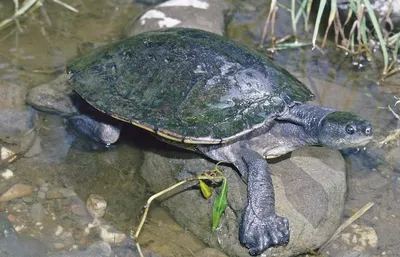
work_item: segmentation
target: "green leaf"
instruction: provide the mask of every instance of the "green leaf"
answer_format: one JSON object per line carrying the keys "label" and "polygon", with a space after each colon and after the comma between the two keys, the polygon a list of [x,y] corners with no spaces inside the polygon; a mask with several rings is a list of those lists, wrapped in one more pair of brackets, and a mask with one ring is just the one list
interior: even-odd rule
{"label": "green leaf", "polygon": [[209,199],[211,197],[212,193],[212,188],[209,187],[206,183],[201,180],[199,180],[200,188],[202,194],[205,199]]}
{"label": "green leaf", "polygon": [[212,232],[214,232],[218,226],[222,214],[226,208],[227,204],[227,192],[228,188],[226,179],[223,180],[221,195],[220,193],[216,198],[214,202],[213,211],[213,217]]}

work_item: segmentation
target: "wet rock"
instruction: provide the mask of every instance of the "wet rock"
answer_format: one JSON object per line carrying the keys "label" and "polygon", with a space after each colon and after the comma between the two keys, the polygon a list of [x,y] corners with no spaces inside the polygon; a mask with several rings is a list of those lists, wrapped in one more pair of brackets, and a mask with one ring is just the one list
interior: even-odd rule
{"label": "wet rock", "polygon": [[31,208],[30,215],[34,222],[40,222],[42,221],[45,214],[45,211],[43,205],[40,203],[34,203]]}
{"label": "wet rock", "polygon": [[31,195],[33,190],[31,186],[22,184],[15,184],[4,193],[0,196],[0,202],[4,201],[8,201],[12,199],[15,199],[20,198],[25,196],[29,196]]}
{"label": "wet rock", "polygon": [[0,107],[0,137],[18,137],[20,136],[32,128],[34,124],[33,119],[35,113],[32,109],[19,110],[3,108]]}
{"label": "wet rock", "polygon": [[149,212],[148,218],[139,236],[139,240],[143,249],[145,247],[149,252],[159,253],[163,256],[193,256],[193,253],[199,252],[203,249],[207,247],[201,240],[177,224],[167,211],[159,207],[152,206]]}
{"label": "wet rock", "polygon": [[20,234],[19,239],[23,248],[28,250],[31,255],[29,256],[32,257],[46,257],[47,255],[48,249],[45,244],[40,241],[39,240],[29,236],[21,235]]}
{"label": "wet rock", "polygon": [[24,97],[25,99],[26,89],[21,86],[5,80],[1,80],[0,83],[0,140],[4,137],[18,137],[29,130],[33,127],[33,123],[34,111],[26,107]]}
{"label": "wet rock", "polygon": [[[288,246],[268,249],[265,254],[275,254],[281,256],[292,256],[320,246],[327,240],[340,224],[345,198],[346,186],[344,161],[339,152],[319,147],[310,147],[295,151],[290,158],[271,164],[276,200],[277,213],[288,218],[290,222],[291,239]],[[215,232],[211,234],[212,206],[213,200],[204,200],[201,196],[199,189],[189,184],[164,197],[162,203],[178,223],[214,247],[220,248],[229,255],[242,256],[248,256],[248,251],[240,245],[238,237],[238,225],[247,200],[247,187],[236,171],[228,167],[223,167],[223,171],[228,181],[228,207],[222,217],[220,226]],[[190,153],[168,151],[170,152],[146,152],[140,172],[149,185],[151,191],[157,192],[170,186],[182,179],[193,176],[193,173],[214,169],[216,165]]]}
{"label": "wet rock", "polygon": [[10,81],[5,80],[1,80],[0,83],[0,107],[5,108],[3,107],[7,107],[11,109],[24,109],[25,105],[24,100],[26,92],[26,89],[20,85],[18,85]]}
{"label": "wet rock", "polygon": [[72,251],[67,253],[55,254],[51,254],[47,256],[49,257],[106,257],[113,256],[111,248],[109,244],[105,242],[96,242],[83,251]]}
{"label": "wet rock", "polygon": [[224,14],[229,10],[229,5],[223,0],[195,0],[191,1],[171,0],[158,5],[142,14],[138,20],[134,19],[125,29],[125,36],[128,37],[142,32],[164,28],[175,27],[186,27],[202,29],[222,35],[225,27]]}
{"label": "wet rock", "polygon": [[91,194],[88,199],[87,202],[87,208],[90,215],[95,219],[100,218],[104,216],[107,205],[107,204],[105,200],[102,196],[95,194]]}
{"label": "wet rock", "polygon": [[31,89],[28,93],[26,97],[26,102],[33,107],[38,110],[49,113],[67,116],[75,115],[79,113],[75,103],[76,94],[73,91],[68,78],[72,75],[62,74],[54,80],[44,84],[35,87]]}
{"label": "wet rock", "polygon": [[32,257],[33,255],[26,249],[24,247],[21,243],[15,230],[13,226],[5,216],[1,215],[0,216],[0,256],[5,257]]}
{"label": "wet rock", "polygon": [[32,146],[24,155],[24,157],[30,158],[39,155],[42,151],[41,142],[41,138],[37,136]]}

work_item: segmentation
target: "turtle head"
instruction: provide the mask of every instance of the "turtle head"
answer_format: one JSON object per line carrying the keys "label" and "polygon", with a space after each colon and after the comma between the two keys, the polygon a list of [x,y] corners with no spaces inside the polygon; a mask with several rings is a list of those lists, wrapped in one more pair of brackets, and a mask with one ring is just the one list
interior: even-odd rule
{"label": "turtle head", "polygon": [[372,127],[369,122],[352,113],[348,112],[335,111],[331,113],[326,116],[320,121],[318,135],[319,143],[325,146],[335,149],[339,149],[354,148],[363,146],[370,142],[373,137]]}

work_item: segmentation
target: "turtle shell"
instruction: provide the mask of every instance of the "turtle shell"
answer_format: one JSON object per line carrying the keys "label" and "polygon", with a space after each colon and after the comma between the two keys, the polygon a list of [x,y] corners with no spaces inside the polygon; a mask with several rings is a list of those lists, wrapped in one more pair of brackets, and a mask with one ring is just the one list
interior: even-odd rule
{"label": "turtle shell", "polygon": [[265,121],[283,114],[294,104],[311,100],[315,97],[308,88],[287,71],[259,53],[219,35],[196,29],[180,28],[174,28],[157,31],[146,32],[96,50],[89,55],[79,58],[68,65],[67,69],[69,73],[73,73],[72,84],[77,93],[93,106],[99,110],[118,119],[128,122],[171,140],[187,143],[206,144],[223,143],[245,134],[263,125]]}

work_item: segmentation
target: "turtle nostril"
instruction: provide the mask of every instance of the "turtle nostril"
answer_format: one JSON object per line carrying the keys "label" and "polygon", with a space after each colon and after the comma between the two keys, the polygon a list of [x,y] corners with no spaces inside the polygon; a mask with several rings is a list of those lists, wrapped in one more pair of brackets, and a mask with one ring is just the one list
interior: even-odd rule
{"label": "turtle nostril", "polygon": [[368,127],[367,125],[364,131],[364,134],[367,135],[371,135],[372,133],[372,128],[369,124]]}

